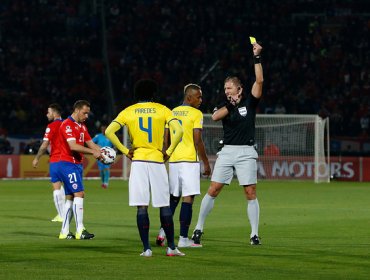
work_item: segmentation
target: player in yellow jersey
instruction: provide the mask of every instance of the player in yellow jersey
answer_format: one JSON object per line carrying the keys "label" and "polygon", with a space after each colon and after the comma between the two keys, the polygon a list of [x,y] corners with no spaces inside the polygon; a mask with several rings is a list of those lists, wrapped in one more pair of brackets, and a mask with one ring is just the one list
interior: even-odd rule
{"label": "player in yellow jersey", "polygon": [[[126,108],[113,120],[106,130],[106,136],[122,153],[132,160],[129,182],[129,206],[137,206],[137,225],[144,250],[140,255],[144,257],[152,257],[152,251],[149,242],[149,222],[148,208],[151,195],[152,201],[152,207],[160,207],[160,219],[168,240],[168,247],[166,251],[166,256],[185,256],[176,247],[174,241],[174,227],[172,214],[169,204],[170,198],[168,177],[164,162],[169,158],[180,141],[183,134],[182,128],[179,122],[173,115],[170,109],[159,103],[151,102],[157,90],[157,84],[151,80],[140,80],[135,84],[134,95],[137,103]],[[115,133],[124,126],[127,126],[132,145],[130,150],[121,143]],[[171,137],[172,144],[167,149],[163,151],[163,139],[166,123],[174,133]]]}
{"label": "player in yellow jersey", "polygon": [[[196,247],[193,241],[188,238],[188,233],[192,218],[192,206],[195,196],[200,194],[200,165],[199,158],[203,161],[204,169],[203,175],[209,176],[211,171],[204,144],[202,139],[203,117],[202,112],[198,109],[202,102],[202,92],[200,86],[195,84],[189,84],[184,87],[184,100],[182,105],[177,107],[172,110],[173,114],[180,122],[183,128],[183,136],[181,142],[179,143],[169,159],[169,179],[171,196],[170,201],[170,205],[173,215],[182,196],[182,201],[179,219],[180,221],[180,234],[178,247]],[[157,245],[164,246],[165,234],[161,228],[156,241]]]}

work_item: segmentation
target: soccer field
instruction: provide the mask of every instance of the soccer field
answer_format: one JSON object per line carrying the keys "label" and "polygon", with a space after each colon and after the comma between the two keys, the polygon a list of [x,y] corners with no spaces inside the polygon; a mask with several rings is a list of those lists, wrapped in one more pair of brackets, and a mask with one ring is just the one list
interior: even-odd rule
{"label": "soccer field", "polygon": [[[366,183],[333,182],[329,184],[316,184],[309,182],[278,182],[260,181],[258,185],[258,196],[261,209],[260,226],[261,246],[249,246],[249,229],[246,211],[246,202],[242,190],[235,181],[220,194],[205,225],[202,248],[184,248],[185,257],[166,257],[164,248],[155,247],[155,239],[159,225],[159,214],[157,209],[149,208],[151,222],[152,258],[139,257],[142,247],[136,226],[136,209],[128,206],[127,181],[112,180],[108,190],[100,188],[100,182],[96,180],[85,180],[86,192],[84,222],[87,229],[97,236],[92,240],[58,240],[61,223],[53,223],[49,221],[56,214],[52,200],[52,193],[49,181],[0,181],[0,279],[209,279],[368,279],[370,272],[369,250],[370,246],[370,185]],[[196,199],[193,216],[192,231],[196,222],[202,196]],[[178,207],[175,217],[176,241],[179,233]],[[202,194],[206,192],[209,181],[202,181]],[[74,230],[74,220],[70,226]]]}

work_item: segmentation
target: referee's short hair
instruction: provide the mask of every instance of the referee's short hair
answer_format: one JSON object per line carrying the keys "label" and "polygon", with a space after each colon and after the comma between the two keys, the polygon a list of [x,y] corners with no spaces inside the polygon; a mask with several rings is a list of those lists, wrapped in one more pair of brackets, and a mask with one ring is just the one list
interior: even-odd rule
{"label": "referee's short hair", "polygon": [[137,101],[152,101],[155,95],[158,91],[158,87],[157,83],[153,80],[149,79],[143,79],[136,82],[134,88],[134,100]]}
{"label": "referee's short hair", "polygon": [[227,82],[231,82],[235,84],[238,88],[239,87],[243,88],[243,85],[241,81],[238,77],[234,76],[228,76],[224,81],[224,85]]}

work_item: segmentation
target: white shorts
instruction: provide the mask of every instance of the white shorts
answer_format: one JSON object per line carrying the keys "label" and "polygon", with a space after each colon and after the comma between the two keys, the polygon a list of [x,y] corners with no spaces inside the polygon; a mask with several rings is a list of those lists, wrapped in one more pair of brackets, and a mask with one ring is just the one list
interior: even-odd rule
{"label": "white shorts", "polygon": [[131,168],[129,180],[129,206],[149,206],[150,200],[150,194],[152,198],[152,207],[162,207],[169,206],[170,195],[169,190],[168,176],[166,168],[164,163],[159,163],[139,161],[133,161],[131,164]]}
{"label": "white shorts", "polygon": [[188,196],[193,195],[200,195],[200,162],[181,162],[173,163],[169,162],[169,176],[170,192],[173,196],[180,197]]}
{"label": "white shorts", "polygon": [[257,162],[258,154],[253,146],[241,146],[225,145],[220,152],[217,153],[217,157],[214,168],[212,176],[211,181],[229,185],[234,175],[234,169],[237,176],[240,185],[242,186],[256,184],[257,182]]}

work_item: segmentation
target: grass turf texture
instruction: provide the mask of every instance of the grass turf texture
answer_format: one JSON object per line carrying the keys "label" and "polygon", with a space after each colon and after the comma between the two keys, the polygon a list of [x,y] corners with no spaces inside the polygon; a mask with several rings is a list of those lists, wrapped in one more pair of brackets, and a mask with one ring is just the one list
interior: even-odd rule
{"label": "grass turf texture", "polygon": [[[247,219],[245,198],[241,188],[234,182],[223,190],[206,222],[202,248],[189,248],[181,249],[187,256],[170,258],[165,256],[165,249],[155,247],[155,239],[159,225],[159,213],[157,209],[149,208],[151,223],[150,235],[153,252],[153,258],[138,257],[142,247],[136,226],[136,209],[128,206],[127,182],[112,180],[108,190],[101,189],[99,180],[85,180],[86,197],[84,207],[84,222],[87,229],[97,236],[92,240],[59,240],[60,223],[49,222],[55,214],[49,181],[0,181],[0,279],[275,279],[368,279],[370,271],[369,249],[370,245],[370,186],[366,183],[333,182],[329,184],[316,184],[309,182],[279,182],[261,181],[258,185],[258,195],[261,209],[260,226],[262,246],[249,246],[249,223]],[[196,222],[202,195],[206,192],[209,182],[203,180],[201,197],[196,198],[193,215],[192,231]],[[175,215],[176,241],[179,233],[178,208]],[[76,228],[72,220],[71,229]]]}

